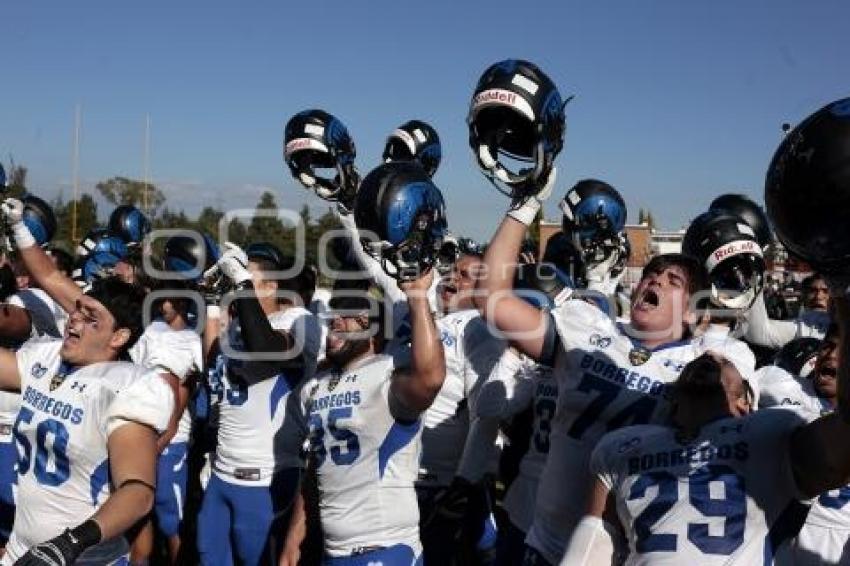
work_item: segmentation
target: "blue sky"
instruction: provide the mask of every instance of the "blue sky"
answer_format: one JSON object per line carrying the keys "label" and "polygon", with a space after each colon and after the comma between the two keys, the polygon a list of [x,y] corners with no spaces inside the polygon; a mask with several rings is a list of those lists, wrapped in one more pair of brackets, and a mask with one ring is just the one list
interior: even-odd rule
{"label": "blue sky", "polygon": [[7,164],[10,155],[29,168],[31,189],[42,195],[70,194],[74,108],[80,103],[83,117],[80,171],[83,187],[91,192],[96,181],[117,175],[142,178],[145,114],[151,116],[151,178],[164,189],[170,205],[194,214],[205,204],[227,207],[253,206],[262,190],[273,189],[281,205],[298,208],[304,201],[323,211],[321,202],[293,182],[281,160],[282,127],[292,114],[307,107],[321,107],[343,119],[357,142],[359,167],[364,173],[378,162],[386,134],[403,121],[416,117],[433,123],[443,139],[444,161],[435,178],[448,201],[449,223],[456,233],[488,239],[508,202],[475,169],[467,141],[466,112],[475,81],[490,63],[513,56],[537,62],[574,101],[568,106],[568,129],[555,196],[546,208],[548,218],[558,218],[556,202],[576,180],[593,176],[609,181],[623,193],[635,222],[639,207],[650,208],[661,227],[676,228],[701,211],[719,192],[743,191],[761,200],[764,170],[780,138],[780,123],[796,121],[830,100],[848,95],[850,3],[837,1],[681,2],[455,1],[167,2],[142,2],[9,2],[4,4],[2,65],[5,87],[0,98],[0,160]]}

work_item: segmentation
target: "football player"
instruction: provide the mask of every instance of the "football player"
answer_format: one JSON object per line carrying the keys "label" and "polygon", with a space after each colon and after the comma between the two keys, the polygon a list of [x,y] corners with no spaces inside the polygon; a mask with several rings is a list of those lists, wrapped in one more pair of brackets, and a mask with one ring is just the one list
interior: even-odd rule
{"label": "football player", "polygon": [[[277,558],[281,548],[278,538],[283,531],[297,486],[297,473],[284,469],[273,447],[273,439],[284,420],[287,395],[297,384],[314,374],[322,331],[317,318],[304,308],[296,278],[280,278],[281,272],[291,270],[294,263],[270,243],[254,243],[244,251],[229,241],[215,267],[208,271],[207,278],[219,271],[236,290],[231,303],[236,314],[212,351],[217,354],[211,369],[224,386],[219,404],[217,445],[212,464],[212,475],[207,486],[198,520],[198,550],[202,564],[219,564],[223,561],[256,564]],[[217,334],[218,319],[211,317],[208,309],[207,331]]]}
{"label": "football player", "polygon": [[749,313],[749,323],[745,338],[752,343],[772,348],[779,348],[797,337],[814,337],[819,339],[823,337],[830,323],[830,299],[826,280],[822,275],[815,273],[802,281],[802,298],[803,308],[796,320],[785,321],[769,319],[763,297],[761,293]]}
{"label": "football player", "polygon": [[[657,421],[666,415],[670,400],[670,386],[685,364],[702,353],[707,346],[691,341],[690,328],[696,318],[690,297],[705,287],[704,269],[694,258],[673,254],[657,256],[646,266],[632,298],[630,324],[618,324],[597,307],[584,301],[570,300],[548,313],[527,304],[511,290],[516,258],[528,227],[553,189],[555,170],[538,184],[535,194],[518,195],[487,249],[484,260],[488,275],[478,285],[485,292],[475,300],[484,317],[507,335],[513,345],[533,359],[553,367],[558,384],[558,406],[551,432],[549,457],[540,482],[534,520],[528,536],[526,559],[533,564],[556,564],[561,558],[569,537],[581,518],[590,471],[587,465],[591,451],[604,433],[628,424]],[[724,350],[725,342],[711,343],[712,349]],[[747,376],[754,370],[753,366],[739,368]]]}
{"label": "football player", "polygon": [[165,429],[175,401],[169,387],[158,374],[129,363],[116,362],[141,335],[142,290],[111,278],[97,283],[87,294],[58,271],[23,222],[23,204],[15,199],[8,199],[0,206],[26,268],[40,286],[70,314],[64,340],[46,339],[28,341],[17,353],[0,350],[0,388],[21,390],[21,407],[13,431],[19,450],[18,503],[14,528],[1,564],[52,565],[110,563],[127,554],[126,542],[120,536],[152,508],[154,493],[158,433]]}
{"label": "football player", "polygon": [[[286,415],[296,420],[297,427],[285,423],[280,432],[280,452],[290,455],[297,454],[305,439],[309,438],[308,465],[318,484],[318,504],[324,543],[324,563],[335,565],[380,563],[389,566],[420,563],[419,514],[414,486],[418,470],[423,412],[427,410],[442,387],[446,369],[443,347],[426,298],[433,274],[427,272],[424,276],[401,284],[408,296],[412,336],[408,363],[396,363],[391,356],[382,354],[385,329],[381,310],[365,297],[348,295],[331,300],[331,311],[335,312],[327,339],[326,356],[332,367],[306,383],[292,399],[292,408]],[[299,496],[281,563],[294,566],[298,562],[300,545],[305,533],[304,497]]]}
{"label": "football player", "polygon": [[[673,424],[633,426],[606,435],[595,449],[591,463],[595,478],[587,510],[579,528],[575,530],[563,563],[578,566],[611,562],[610,550],[597,545],[606,526],[603,516],[610,498],[627,536],[630,553],[627,564],[680,564],[684,560],[701,564],[738,564],[771,563],[783,544],[806,520],[807,507],[798,501],[844,487],[850,477],[850,447],[841,441],[850,431],[846,413],[847,364],[845,335],[850,311],[845,298],[833,298],[841,330],[840,340],[829,342],[819,361],[823,378],[816,378],[825,397],[837,401],[837,410],[809,423],[799,411],[770,409],[748,415],[750,403],[742,377],[735,367],[721,356],[707,354],[688,364],[675,384]],[[832,549],[829,544],[847,533],[830,533],[822,521],[830,514],[826,513],[813,526],[818,533],[799,547],[806,563],[824,563],[815,553],[841,557],[843,543]],[[820,497],[831,504],[842,497],[829,493]]]}

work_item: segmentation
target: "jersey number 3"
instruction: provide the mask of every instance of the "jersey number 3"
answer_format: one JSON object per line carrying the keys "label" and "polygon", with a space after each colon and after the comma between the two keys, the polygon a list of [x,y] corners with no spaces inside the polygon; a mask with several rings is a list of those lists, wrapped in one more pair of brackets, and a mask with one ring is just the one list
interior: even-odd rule
{"label": "jersey number 3", "polygon": [[[67,429],[62,422],[52,419],[46,419],[38,424],[36,428],[36,441],[34,474],[38,482],[46,486],[56,487],[64,483],[70,477],[69,462],[67,455],[67,448],[69,437]],[[18,474],[22,476],[28,472],[33,459],[33,451],[29,440],[20,430],[21,423],[30,424],[34,415],[33,410],[22,406],[15,423],[13,432],[18,448]],[[49,471],[48,466],[50,458],[48,451],[47,438],[52,435],[52,447],[54,466],[54,471]]]}
{"label": "jersey number 3", "polygon": [[[704,554],[730,555],[743,543],[746,514],[746,499],[743,479],[727,466],[719,465],[708,465],[694,471],[687,479],[690,504],[705,517],[724,517],[722,535],[710,535],[708,523],[687,523],[687,539]],[[656,528],[657,523],[674,507],[679,497],[678,490],[680,479],[666,471],[655,471],[641,475],[631,487],[628,500],[631,501],[644,498],[648,489],[657,485],[657,495],[634,520],[634,529],[636,536],[636,549],[638,553],[661,552],[673,552],[677,550],[677,535],[657,532],[662,528]],[[711,482],[722,483],[723,498],[712,498],[709,486]]]}

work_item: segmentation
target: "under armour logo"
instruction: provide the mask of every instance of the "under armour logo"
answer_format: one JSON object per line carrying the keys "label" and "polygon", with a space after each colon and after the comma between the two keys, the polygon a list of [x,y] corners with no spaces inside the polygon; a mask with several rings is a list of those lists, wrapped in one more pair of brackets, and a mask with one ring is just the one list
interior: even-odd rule
{"label": "under armour logo", "polygon": [[346,376],[345,381],[345,382],[349,383],[356,382],[357,378],[357,374],[350,374]]}
{"label": "under armour logo", "polygon": [[79,392],[83,392],[87,385],[88,384],[81,383],[77,381],[74,381],[71,386],[71,389],[75,389],[79,391]]}

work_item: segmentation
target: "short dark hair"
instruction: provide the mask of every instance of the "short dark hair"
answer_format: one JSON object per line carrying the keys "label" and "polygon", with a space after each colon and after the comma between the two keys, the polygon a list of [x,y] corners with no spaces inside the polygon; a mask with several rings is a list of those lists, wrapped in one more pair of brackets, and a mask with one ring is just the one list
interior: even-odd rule
{"label": "short dark hair", "polygon": [[700,291],[705,290],[708,286],[708,277],[705,268],[698,259],[688,255],[677,253],[672,253],[654,256],[650,261],[643,269],[641,276],[643,278],[650,274],[658,274],[671,267],[677,267],[686,273],[689,294],[694,294]]}
{"label": "short dark hair", "polygon": [[[305,263],[300,272],[291,277],[270,277],[268,279],[276,282],[279,290],[291,291],[299,295],[304,305],[309,305],[315,292],[317,280],[317,273],[315,267]],[[272,261],[269,257],[249,255],[249,260],[255,262],[265,274],[272,273],[276,271],[287,271],[293,269],[296,264],[293,256],[281,255],[280,262]]]}
{"label": "short dark hair", "polygon": [[138,285],[128,283],[115,276],[95,280],[86,295],[100,302],[109,312],[115,320],[115,329],[125,328],[130,331],[130,336],[121,353],[127,352],[144,332],[142,312],[145,295],[143,288]]}
{"label": "short dark hair", "polygon": [[47,250],[48,254],[56,260],[57,269],[70,276],[73,270],[74,260],[73,256],[62,248],[54,247],[49,247]]}
{"label": "short dark hair", "polygon": [[698,399],[711,397],[724,396],[725,392],[721,378],[721,365],[714,357],[706,353],[694,359],[685,366],[679,375],[673,386],[674,396],[679,399],[683,398]]}
{"label": "short dark hair", "polygon": [[826,279],[824,275],[818,272],[816,272],[804,278],[801,283],[801,289],[805,292],[810,290],[814,282],[819,280],[826,281]]}

